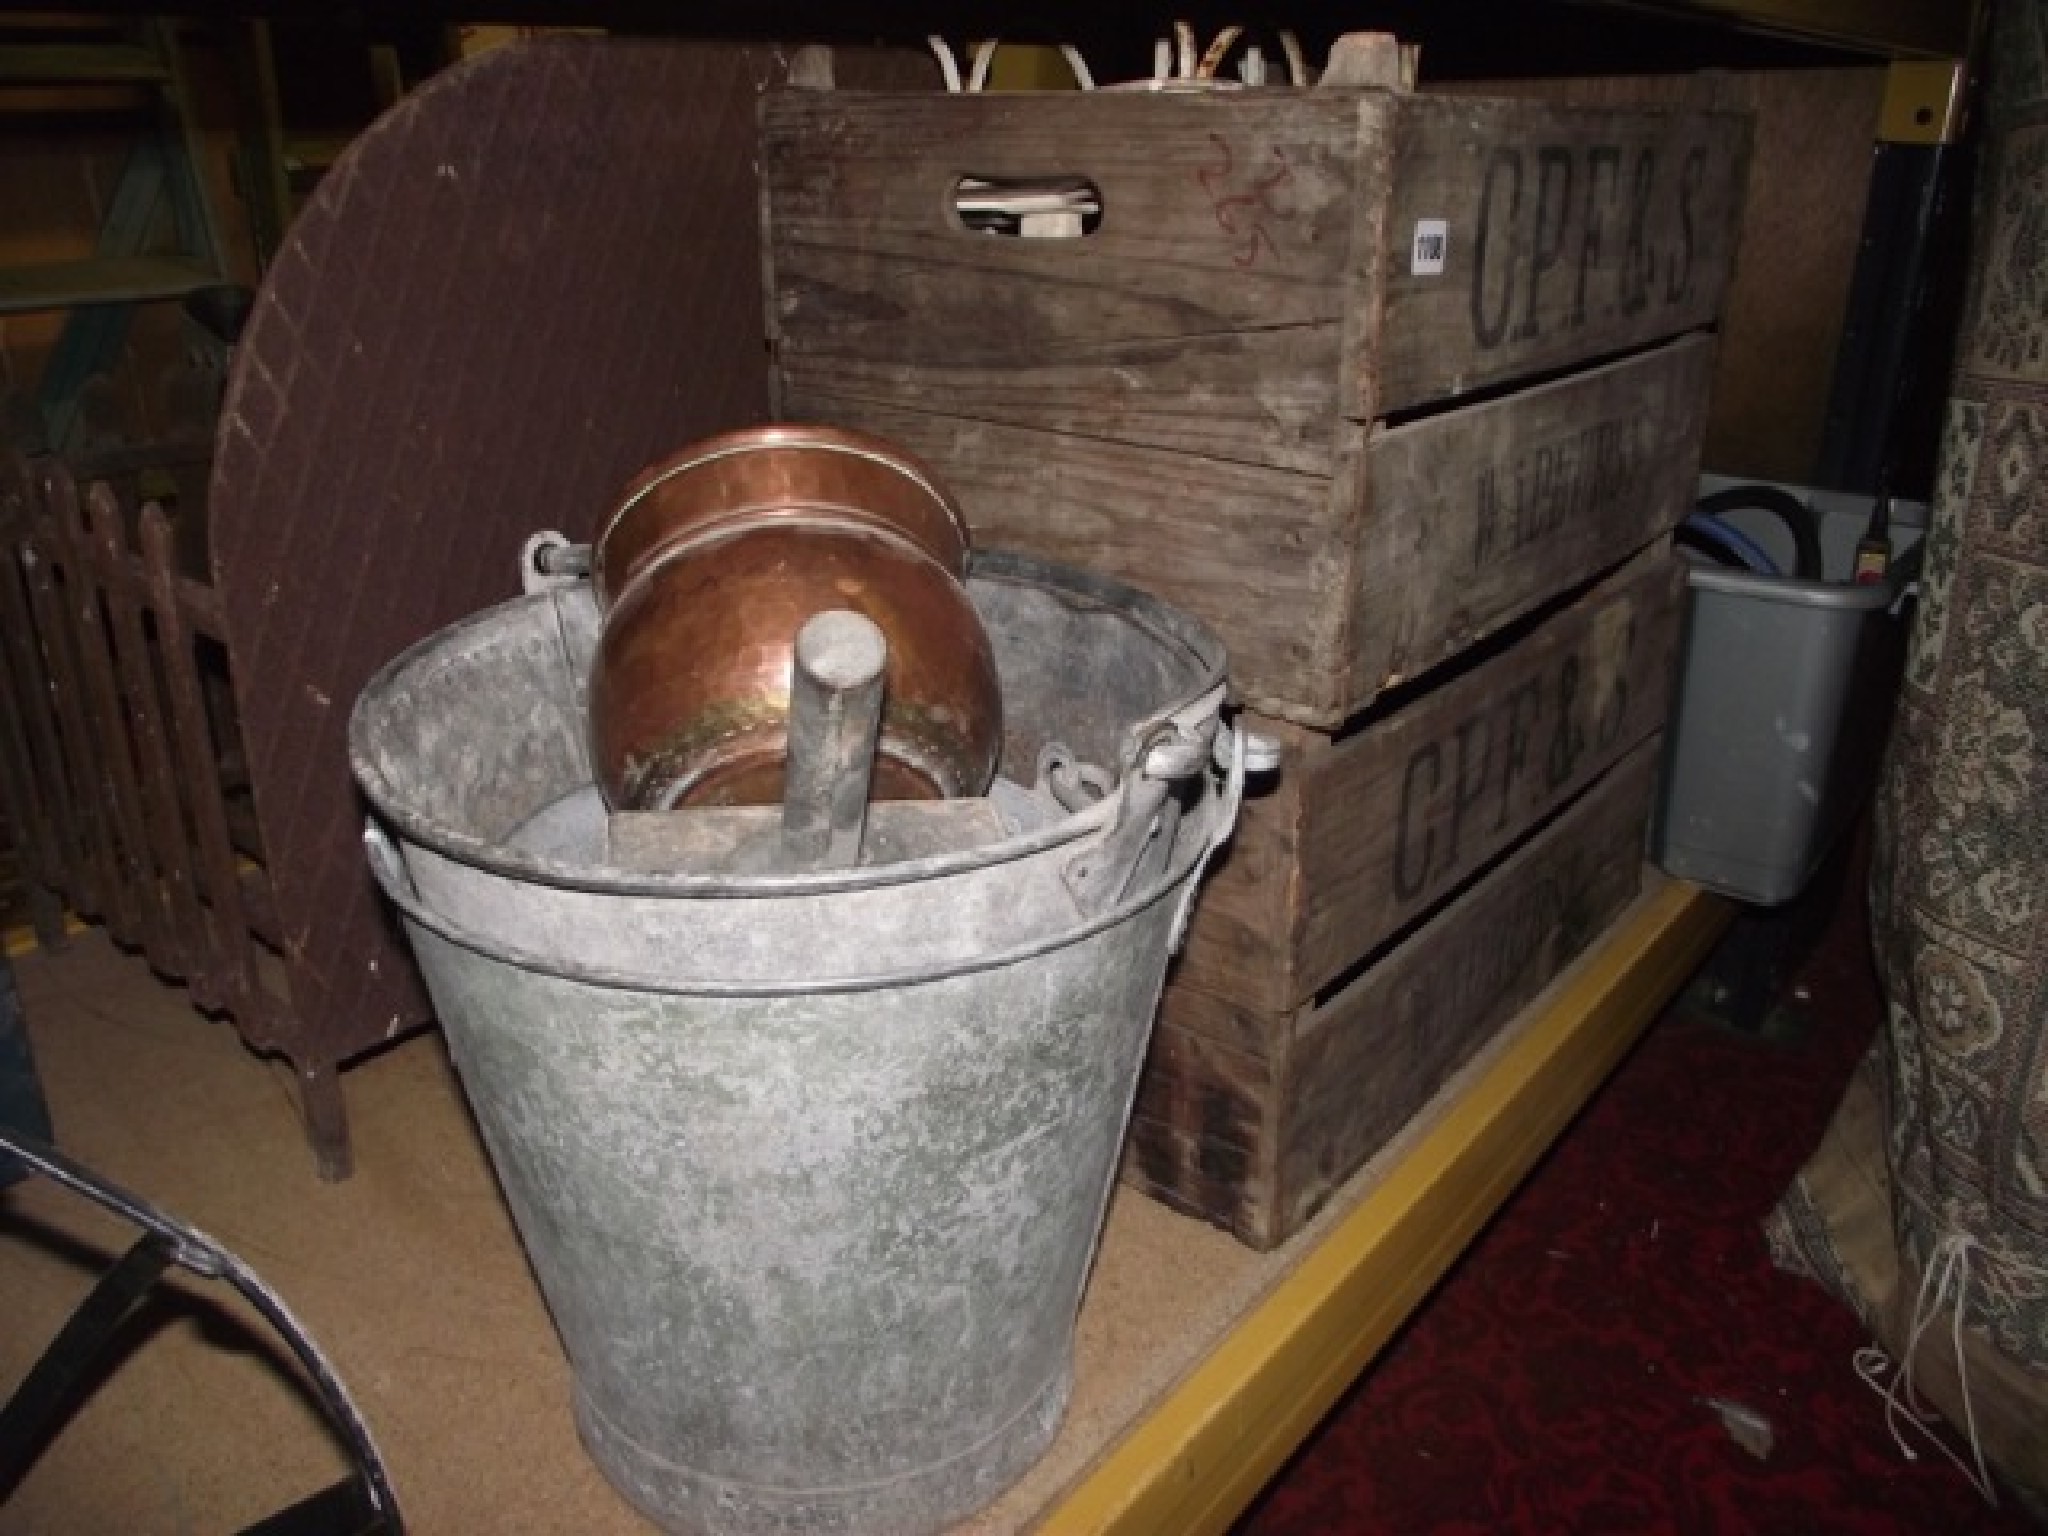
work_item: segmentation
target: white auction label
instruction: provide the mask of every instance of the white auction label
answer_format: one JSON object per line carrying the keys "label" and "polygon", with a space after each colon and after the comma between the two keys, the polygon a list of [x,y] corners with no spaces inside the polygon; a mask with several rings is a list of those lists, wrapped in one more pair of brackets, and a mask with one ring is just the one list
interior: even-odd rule
{"label": "white auction label", "polygon": [[1440,275],[1445,269],[1448,241],[1448,225],[1445,219],[1421,219],[1415,223],[1411,255],[1411,274],[1419,276]]}

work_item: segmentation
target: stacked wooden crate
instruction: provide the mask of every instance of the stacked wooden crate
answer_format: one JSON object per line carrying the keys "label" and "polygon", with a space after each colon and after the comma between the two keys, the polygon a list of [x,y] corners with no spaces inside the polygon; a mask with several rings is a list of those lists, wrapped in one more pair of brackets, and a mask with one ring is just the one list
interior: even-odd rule
{"label": "stacked wooden crate", "polygon": [[[1285,1238],[1634,894],[1683,590],[1667,537],[1692,500],[1714,343],[1745,181],[1748,120],[1707,110],[1589,109],[1328,84],[1309,89],[959,95],[788,90],[764,103],[763,174],[770,327],[781,414],[872,429],[927,457],[960,498],[981,543],[1021,547],[1106,571],[1202,615],[1227,639],[1236,697],[1287,749],[1272,791],[1247,802],[1237,841],[1206,889],[1168,995],[1135,1116],[1129,1176],[1261,1247]],[[1005,195],[1089,210],[1017,235],[972,212]]]}

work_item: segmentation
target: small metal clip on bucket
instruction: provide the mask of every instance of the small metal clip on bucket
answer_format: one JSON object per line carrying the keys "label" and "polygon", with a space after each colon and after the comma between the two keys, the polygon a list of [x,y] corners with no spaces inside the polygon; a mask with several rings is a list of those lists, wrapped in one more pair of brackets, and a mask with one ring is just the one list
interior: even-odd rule
{"label": "small metal clip on bucket", "polygon": [[889,864],[708,875],[653,873],[610,864],[579,692],[600,625],[587,585],[552,586],[450,627],[392,663],[365,688],[351,723],[351,761],[375,813],[366,837],[371,868],[403,918],[473,1109],[574,1371],[577,1416],[588,1451],[622,1492],[666,1529],[699,1532],[908,1536],[941,1530],[997,1496],[1051,1441],[1070,1387],[1074,1322],[1168,961],[1202,868],[1231,828],[1249,753],[1243,736],[1219,731],[1224,651],[1206,627],[1149,597],[1085,573],[999,552],[978,552],[965,581],[1001,676],[1004,783],[1033,785],[1040,761],[1064,763],[1061,785],[1015,790],[1033,813],[997,842]]}
{"label": "small metal clip on bucket", "polygon": [[1177,790],[1209,767],[1224,692],[1220,687],[1175,715],[1152,723],[1136,734],[1125,755],[1120,778],[1125,787],[1118,800],[1116,816],[1106,836],[1068,863],[1064,876],[1081,909],[1091,914],[1106,909],[1125,895],[1149,860],[1155,867],[1163,849],[1170,847],[1181,809]]}
{"label": "small metal clip on bucket", "polygon": [[590,546],[574,543],[558,531],[546,530],[529,536],[522,548],[519,560],[521,590],[529,594],[575,584],[588,579],[591,556]]}

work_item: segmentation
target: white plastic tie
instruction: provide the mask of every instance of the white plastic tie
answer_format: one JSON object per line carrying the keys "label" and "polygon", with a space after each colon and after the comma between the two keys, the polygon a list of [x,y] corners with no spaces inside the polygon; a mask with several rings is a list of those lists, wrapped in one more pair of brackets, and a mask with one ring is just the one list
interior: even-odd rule
{"label": "white plastic tie", "polygon": [[1061,43],[1058,49],[1068,64],[1079,89],[1083,91],[1092,91],[1096,89],[1096,83],[1091,71],[1079,49],[1073,43]]}
{"label": "white plastic tie", "polygon": [[946,92],[956,94],[962,92],[962,80],[957,59],[950,45],[938,33],[927,36],[927,43],[938,64]]}
{"label": "white plastic tie", "polygon": [[970,71],[966,87],[967,91],[977,93],[985,90],[998,45],[996,40],[990,39],[975,43]]}
{"label": "white plastic tie", "polygon": [[[1998,1505],[1995,1486],[1987,1469],[1974,1411],[1963,1335],[1966,1306],[1973,1284],[1984,1283],[1986,1267],[2032,1281],[2048,1280],[2048,1269],[1998,1255],[1967,1234],[1951,1232],[1937,1241],[1921,1279],[1901,1365],[1875,1344],[1859,1348],[1851,1358],[1856,1374],[1885,1401],[1885,1423],[1904,1459],[1912,1463],[1920,1458],[1905,1431],[1914,1428],[1965,1475],[1988,1504]],[[1970,1458],[1966,1463],[1933,1429],[1934,1414],[1921,1404],[1915,1379],[1916,1364],[1922,1340],[1941,1323],[1944,1312],[1948,1313],[1948,1329]]]}

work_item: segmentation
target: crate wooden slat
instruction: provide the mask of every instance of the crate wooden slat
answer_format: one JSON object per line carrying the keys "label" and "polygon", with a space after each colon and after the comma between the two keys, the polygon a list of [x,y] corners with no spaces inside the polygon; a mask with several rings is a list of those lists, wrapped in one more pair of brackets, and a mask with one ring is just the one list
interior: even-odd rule
{"label": "crate wooden slat", "polygon": [[1695,334],[1623,362],[1594,368],[1481,405],[1445,412],[1375,434],[1368,445],[1369,503],[1377,513],[1361,531],[1350,617],[1351,674],[1386,689],[1430,669],[1585,577],[1665,534],[1692,505],[1714,352],[1712,339]]}
{"label": "crate wooden slat", "polygon": [[[763,171],[771,332],[780,412],[874,429],[927,457],[959,495],[979,538],[1093,565],[1155,591],[1215,623],[1230,647],[1235,687],[1261,713],[1325,729],[1675,524],[1690,502],[1715,314],[1725,287],[1749,140],[1740,115],[1334,91],[963,96],[787,91],[764,103]],[[968,229],[952,206],[960,178],[1086,177],[1102,198],[1100,227],[1075,239],[1016,239]],[[1455,411],[1445,406],[1518,381],[1530,387]],[[1443,240],[1418,262],[1418,238],[1441,226]]]}
{"label": "crate wooden slat", "polygon": [[1333,676],[1341,632],[1336,594],[1349,579],[1351,553],[1339,533],[1325,529],[1327,482],[1266,467],[1204,458],[1163,449],[968,421],[877,403],[801,397],[793,417],[861,427],[909,449],[935,466],[966,512],[977,544],[1026,550],[1114,575],[1208,619],[1227,640],[1233,690],[1266,713],[1279,715],[1286,706],[1262,681]]}
{"label": "crate wooden slat", "polygon": [[1299,1229],[1335,1188],[1393,1135],[1475,1050],[1602,932],[1639,889],[1646,829],[1661,737],[1641,742],[1560,814],[1440,912],[1325,1001],[1273,1016],[1202,994],[1179,977],[1170,985],[1133,1115],[1124,1175],[1167,1203],[1218,1222],[1253,1247],[1269,1248]]}
{"label": "crate wooden slat", "polygon": [[[1376,327],[1350,356],[1362,366],[1348,405],[1360,417],[1407,409],[1484,385],[1569,365],[1714,321],[1727,286],[1747,169],[1749,127],[1742,115],[1697,109],[1650,112],[1553,106],[1528,100],[1394,95],[1392,182],[1378,239],[1383,275]],[[1418,271],[1416,232],[1432,219],[1446,226],[1442,271]]]}

